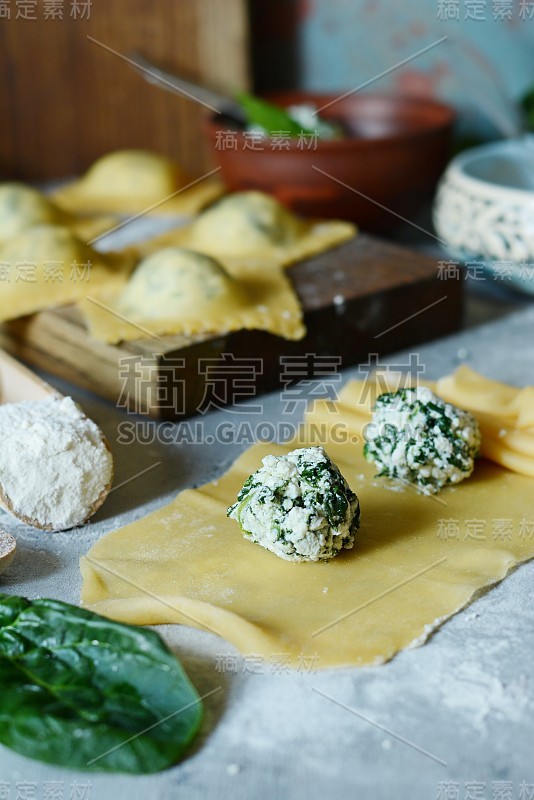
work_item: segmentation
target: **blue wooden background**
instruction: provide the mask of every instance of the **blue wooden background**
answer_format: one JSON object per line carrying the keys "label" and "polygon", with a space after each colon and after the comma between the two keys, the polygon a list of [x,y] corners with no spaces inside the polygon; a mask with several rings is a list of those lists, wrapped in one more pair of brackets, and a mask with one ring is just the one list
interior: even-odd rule
{"label": "blue wooden background", "polygon": [[534,0],[404,0],[400,3],[383,0],[259,0],[254,4],[256,50],[255,59],[259,88],[299,87],[316,90],[347,90],[366,82],[446,36],[444,41],[368,86],[367,90],[432,94],[453,103],[460,109],[463,129],[485,137],[495,138],[499,119],[507,114],[507,103],[517,99],[534,81]]}

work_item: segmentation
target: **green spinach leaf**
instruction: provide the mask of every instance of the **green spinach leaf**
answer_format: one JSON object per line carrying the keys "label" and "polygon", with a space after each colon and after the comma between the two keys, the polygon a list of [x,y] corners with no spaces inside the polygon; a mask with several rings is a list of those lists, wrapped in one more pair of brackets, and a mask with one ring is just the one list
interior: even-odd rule
{"label": "green spinach leaf", "polygon": [[180,664],[157,634],[151,631],[114,622],[83,609],[51,599],[28,600],[22,597],[0,594],[0,743],[28,757],[74,769],[139,773],[151,773],[172,765],[180,758],[198,731],[202,718],[202,702]]}
{"label": "green spinach leaf", "polygon": [[311,135],[314,131],[304,128],[289,115],[284,109],[245,92],[241,92],[236,95],[236,100],[240,103],[246,115],[248,124],[262,128],[270,134],[274,132],[283,132],[290,136],[297,137],[302,134]]}

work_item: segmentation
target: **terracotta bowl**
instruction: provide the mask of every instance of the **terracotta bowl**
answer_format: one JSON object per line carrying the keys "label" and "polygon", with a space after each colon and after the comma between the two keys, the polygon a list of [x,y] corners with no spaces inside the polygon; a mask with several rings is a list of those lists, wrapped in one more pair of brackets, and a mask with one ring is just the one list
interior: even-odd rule
{"label": "terracotta bowl", "polygon": [[[455,114],[450,107],[431,99],[357,93],[338,101],[321,113],[326,120],[339,120],[350,135],[337,140],[300,141],[281,136],[282,140],[264,139],[261,149],[251,149],[249,139],[222,116],[207,118],[207,132],[216,163],[221,167],[222,177],[230,190],[259,189],[270,193],[297,212],[305,215],[353,220],[364,229],[386,233],[391,232],[400,224],[395,214],[411,219],[430,200],[450,154],[451,137]],[[309,102],[319,108],[336,99],[337,95],[304,93],[295,91],[270,95],[266,98],[283,106]]]}

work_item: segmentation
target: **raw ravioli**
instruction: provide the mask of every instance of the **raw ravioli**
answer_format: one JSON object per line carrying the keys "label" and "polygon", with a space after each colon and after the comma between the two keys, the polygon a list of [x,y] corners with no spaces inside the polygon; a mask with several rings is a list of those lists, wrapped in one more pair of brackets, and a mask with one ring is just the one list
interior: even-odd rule
{"label": "raw ravioli", "polygon": [[134,214],[140,212],[168,215],[175,214],[193,214],[222,194],[224,190],[221,182],[208,178],[190,186],[191,181],[174,161],[158,154],[142,150],[119,150],[106,154],[95,162],[83,177],[57,190],[54,194],[55,202],[62,208],[71,212],[92,213]]}
{"label": "raw ravioli", "polygon": [[189,225],[173,230],[138,245],[140,253],[145,254],[167,245],[182,245],[219,258],[230,257],[235,260],[240,259],[251,267],[257,258],[257,268],[264,269],[269,262],[287,265],[330,249],[355,236],[357,229],[352,223],[332,220],[307,220],[298,218],[270,195],[257,191],[249,191],[227,195],[211,206],[201,214]]}
{"label": "raw ravioli", "polygon": [[261,273],[254,269],[240,269],[238,275],[232,275],[230,264],[224,266],[212,258],[183,248],[169,247],[155,253],[142,261],[120,293],[99,294],[80,304],[91,334],[102,341],[113,342],[167,334],[221,333],[242,329],[254,329],[265,330],[289,339],[300,339],[305,333],[299,301],[287,277],[279,267]]}
{"label": "raw ravioli", "polygon": [[132,265],[132,258],[128,254],[98,253],[79,239],[65,226],[41,225],[24,231],[4,244],[0,249],[0,322],[24,316],[49,307],[65,305],[77,301],[98,290],[117,288],[123,284]]}

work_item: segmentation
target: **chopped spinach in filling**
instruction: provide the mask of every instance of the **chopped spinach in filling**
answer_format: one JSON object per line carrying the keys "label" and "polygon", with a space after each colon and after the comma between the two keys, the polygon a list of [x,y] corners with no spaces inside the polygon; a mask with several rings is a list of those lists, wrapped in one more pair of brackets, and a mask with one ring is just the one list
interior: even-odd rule
{"label": "chopped spinach in filling", "polygon": [[441,400],[426,387],[404,389],[381,395],[376,402],[372,423],[367,427],[364,454],[368,460],[375,463],[379,471],[378,475],[409,482],[426,494],[435,494],[446,485],[455,484],[470,476],[480,448],[480,432],[476,419],[469,413]]}
{"label": "chopped spinach in filling", "polygon": [[263,459],[263,466],[247,479],[238,495],[237,502],[228,509],[228,516],[236,519],[245,535],[282,558],[293,561],[310,561],[327,560],[335,556],[341,549],[353,547],[355,533],[359,526],[360,512],[358,499],[336,466],[321,447],[296,449],[284,456],[268,456]]}

